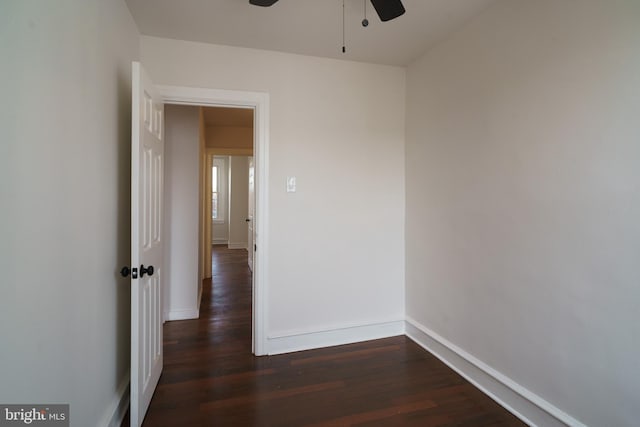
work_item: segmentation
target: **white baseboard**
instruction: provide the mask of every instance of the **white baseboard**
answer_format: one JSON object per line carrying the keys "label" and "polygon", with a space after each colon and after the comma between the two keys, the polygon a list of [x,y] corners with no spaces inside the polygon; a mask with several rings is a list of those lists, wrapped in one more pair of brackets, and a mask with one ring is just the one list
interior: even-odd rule
{"label": "white baseboard", "polygon": [[130,376],[128,372],[122,380],[112,400],[109,404],[101,421],[98,425],[104,427],[120,427],[129,406],[130,400]]}
{"label": "white baseboard", "polygon": [[280,335],[272,335],[267,338],[267,354],[272,355],[299,351],[353,343],[396,336],[404,334],[404,321],[398,320],[385,322],[342,327],[319,331],[304,331]]}
{"label": "white baseboard", "polygon": [[217,245],[228,244],[228,239],[213,239],[212,242],[213,245]]}
{"label": "white baseboard", "polygon": [[407,316],[405,328],[408,337],[431,353],[498,403],[530,426],[563,426],[586,427],[585,425],[542,398],[486,364],[413,319]]}
{"label": "white baseboard", "polygon": [[231,249],[247,249],[247,242],[238,242],[234,243],[230,242],[228,244],[228,248]]}
{"label": "white baseboard", "polygon": [[172,310],[168,312],[167,320],[169,321],[182,320],[199,319],[199,312],[198,308],[194,308],[195,309]]}

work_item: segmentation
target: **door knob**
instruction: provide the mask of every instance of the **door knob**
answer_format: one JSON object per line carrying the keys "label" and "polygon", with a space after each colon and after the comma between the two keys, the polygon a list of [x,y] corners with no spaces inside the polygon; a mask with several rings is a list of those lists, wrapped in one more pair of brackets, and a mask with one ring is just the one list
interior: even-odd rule
{"label": "door knob", "polygon": [[252,220],[248,218],[245,219],[246,222],[250,222]]}
{"label": "door knob", "polygon": [[124,266],[120,271],[120,273],[122,277],[126,277],[130,275],[132,279],[137,279],[138,277],[138,269],[134,267],[135,268],[130,269],[128,266]]}
{"label": "door knob", "polygon": [[130,268],[128,266],[124,266],[120,271],[121,276],[123,277],[127,277],[131,272]]}
{"label": "door knob", "polygon": [[140,275],[141,279],[146,274],[150,275],[151,277],[154,273],[154,267],[152,266],[144,267],[144,265],[141,265],[140,270]]}

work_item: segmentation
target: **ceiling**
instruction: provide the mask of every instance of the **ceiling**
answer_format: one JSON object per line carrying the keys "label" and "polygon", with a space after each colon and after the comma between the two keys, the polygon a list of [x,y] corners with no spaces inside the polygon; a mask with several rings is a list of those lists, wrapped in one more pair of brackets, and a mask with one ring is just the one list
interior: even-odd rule
{"label": "ceiling", "polygon": [[[369,0],[345,0],[346,22],[346,53],[342,54],[342,0],[281,0],[270,8],[251,6],[247,0],[125,0],[141,33],[145,35],[175,39],[286,52],[307,55],[402,66],[407,65],[483,10],[494,0],[402,0],[407,12],[397,19],[384,23],[379,20]],[[361,25],[366,3],[369,26],[365,28]]]}
{"label": "ceiling", "polygon": [[238,127],[253,128],[253,109],[239,108],[215,107],[204,107],[203,111],[205,126],[210,127]]}

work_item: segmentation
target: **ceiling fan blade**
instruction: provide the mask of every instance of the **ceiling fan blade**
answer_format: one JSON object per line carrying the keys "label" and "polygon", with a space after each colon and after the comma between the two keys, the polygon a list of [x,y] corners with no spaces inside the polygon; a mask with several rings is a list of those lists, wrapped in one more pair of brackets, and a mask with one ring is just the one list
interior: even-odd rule
{"label": "ceiling fan blade", "polygon": [[265,7],[267,7],[271,6],[279,0],[249,0],[249,3],[253,5]]}
{"label": "ceiling fan blade", "polygon": [[397,18],[405,13],[405,9],[401,1],[402,0],[370,0],[380,18],[384,22]]}

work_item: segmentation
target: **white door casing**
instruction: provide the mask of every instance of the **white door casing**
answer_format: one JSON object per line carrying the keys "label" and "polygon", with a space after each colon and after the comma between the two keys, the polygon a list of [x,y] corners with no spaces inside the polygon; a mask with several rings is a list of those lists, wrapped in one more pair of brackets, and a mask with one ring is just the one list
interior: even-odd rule
{"label": "white door casing", "polygon": [[[138,62],[133,62],[132,67],[132,140],[131,189],[132,193],[131,254],[132,271],[131,292],[131,388],[130,425],[139,427],[142,423],[162,371],[163,358],[162,345],[162,302],[163,270],[162,265],[163,253],[162,240],[164,126],[164,106],[152,83]],[[153,266],[153,273],[142,270]]]}
{"label": "white door casing", "polygon": [[259,92],[177,86],[157,86],[165,103],[202,106],[249,108],[254,108],[254,139],[255,187],[255,208],[253,225],[254,229],[254,241],[258,246],[258,250],[254,252],[253,263],[253,329],[252,334],[253,350],[256,355],[265,355],[269,353],[267,333],[269,276],[269,253],[267,249],[269,245],[269,129],[269,93]]}
{"label": "white door casing", "polygon": [[248,215],[247,220],[248,232],[247,236],[248,240],[247,246],[248,254],[248,266],[253,273],[254,240],[254,231],[255,201],[255,175],[254,158],[249,156],[248,161],[249,162],[248,169]]}

